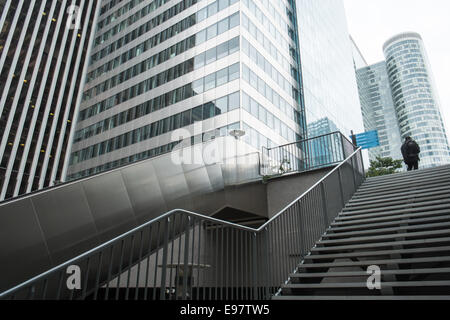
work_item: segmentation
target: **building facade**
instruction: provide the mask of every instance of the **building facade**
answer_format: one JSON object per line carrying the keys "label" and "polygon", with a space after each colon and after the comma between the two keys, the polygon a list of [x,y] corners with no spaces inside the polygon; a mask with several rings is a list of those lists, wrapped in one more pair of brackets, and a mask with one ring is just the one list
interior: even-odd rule
{"label": "building facade", "polygon": [[[324,130],[318,131],[318,128],[327,129],[337,129],[349,138],[351,131],[360,132],[364,130],[354,66],[351,42],[349,40],[349,35],[344,5],[342,0],[297,0],[297,15],[302,76],[303,78],[306,119],[308,123],[308,137],[328,133]],[[324,121],[330,121],[327,126]]]}
{"label": "building facade", "polygon": [[367,131],[378,131],[380,146],[369,150],[369,156],[372,161],[379,157],[390,157],[397,161],[402,159],[401,149],[402,141],[400,134],[397,117],[393,100],[386,67],[386,62],[382,62],[356,70],[363,114],[365,129]]}
{"label": "building facade", "polygon": [[[192,132],[192,143],[203,142],[218,136],[226,136],[233,129],[239,128],[245,131],[244,141],[258,151],[263,147],[272,147],[303,139],[307,134],[306,120],[313,122],[325,117],[338,124],[339,129],[350,133],[350,128],[357,130],[362,124],[349,42],[342,44],[340,40],[348,37],[343,4],[341,0],[329,0],[320,5],[311,0],[292,1],[278,0],[271,2],[267,0],[189,0],[178,2],[156,0],[149,3],[141,1],[111,3],[100,15],[81,108],[78,118],[67,178],[71,180],[87,176],[142,159],[160,155],[173,149],[180,142],[171,136],[175,129],[185,128]],[[326,17],[327,22],[318,35],[314,30]],[[331,40],[337,54],[324,50]],[[297,31],[304,29],[308,37]],[[342,116],[348,111],[352,117]],[[339,20],[334,19],[337,12]]]}
{"label": "building facade", "polygon": [[384,44],[383,49],[386,60],[366,67],[360,63],[357,67],[357,78],[362,110],[366,131],[377,130],[380,140],[380,147],[369,150],[370,160],[374,160],[378,156],[402,160],[401,146],[406,137],[410,136],[418,142],[421,148],[421,168],[434,167],[450,163],[450,152],[447,136],[441,115],[439,101],[430,66],[421,36],[417,33],[409,32],[394,36]]}
{"label": "building facade", "polygon": [[440,104],[426,51],[421,36],[416,33],[409,32],[397,35],[390,39],[384,44],[383,49],[386,59],[387,71],[400,132],[402,140],[409,135],[418,142],[421,147],[421,167],[432,167],[450,163],[450,150],[447,137],[440,110]]}
{"label": "building facade", "polygon": [[65,0],[57,1],[48,0],[28,1],[1,0],[0,5],[0,81],[2,85],[0,89],[0,132],[2,136],[0,147],[0,201],[52,185],[63,179],[64,167],[71,142],[74,118],[81,100],[83,78],[88,59],[87,55],[93,34],[96,16],[100,7],[98,1]]}
{"label": "building facade", "polygon": [[227,136],[232,129],[245,129],[244,141],[258,150],[295,141],[304,137],[302,99],[295,28],[295,4],[287,1],[223,0],[216,1],[196,0],[170,1],[143,1],[119,2],[101,11],[78,120],[68,172],[68,179],[72,180],[171,151],[180,141],[172,136],[175,130],[183,128],[191,132],[192,143],[205,142],[220,136]]}

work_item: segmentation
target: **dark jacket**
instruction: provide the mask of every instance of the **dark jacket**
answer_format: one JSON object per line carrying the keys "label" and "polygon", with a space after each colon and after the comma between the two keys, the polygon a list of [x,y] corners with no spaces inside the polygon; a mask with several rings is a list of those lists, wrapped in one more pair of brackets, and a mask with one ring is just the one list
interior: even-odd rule
{"label": "dark jacket", "polygon": [[410,140],[408,141],[407,141],[402,145],[401,150],[405,163],[413,163],[420,160],[419,154],[421,153],[419,145],[413,140]]}

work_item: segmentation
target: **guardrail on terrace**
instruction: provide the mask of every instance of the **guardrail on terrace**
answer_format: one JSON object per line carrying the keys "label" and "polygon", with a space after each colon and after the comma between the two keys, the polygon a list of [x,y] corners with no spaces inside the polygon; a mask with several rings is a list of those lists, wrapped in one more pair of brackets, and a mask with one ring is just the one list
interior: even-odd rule
{"label": "guardrail on terrace", "polygon": [[240,299],[257,300],[271,299],[296,268],[364,180],[364,171],[361,148],[352,153],[316,184],[258,229],[249,228],[182,210],[174,210],[61,265],[50,270],[18,286],[0,294],[0,299],[47,299],[51,300],[68,299],[163,299],[226,300]]}
{"label": "guardrail on terrace", "polygon": [[273,148],[267,148],[263,147],[262,153],[261,172],[263,176],[277,176],[289,173],[298,172],[303,172],[336,165],[345,160],[354,150],[354,146],[351,141],[340,132],[331,133],[311,138],[280,146]]}

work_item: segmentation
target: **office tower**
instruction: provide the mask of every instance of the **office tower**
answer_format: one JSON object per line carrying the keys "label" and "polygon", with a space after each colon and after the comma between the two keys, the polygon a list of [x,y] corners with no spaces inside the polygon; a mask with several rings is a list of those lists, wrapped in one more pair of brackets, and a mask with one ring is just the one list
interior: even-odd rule
{"label": "office tower", "polygon": [[400,34],[392,38],[385,43],[383,49],[386,60],[369,66],[359,65],[357,72],[358,85],[365,127],[367,131],[378,130],[381,146],[369,151],[370,159],[374,160],[376,156],[389,157],[396,159],[402,159],[401,146],[406,137],[410,136],[418,142],[421,147],[421,167],[434,167],[450,163],[450,150],[440,111],[439,100],[427,56],[421,36],[416,33],[409,32]]}
{"label": "office tower", "polygon": [[[104,171],[124,164],[170,152],[179,142],[170,135],[177,128],[188,128],[192,133],[192,143],[205,141],[218,136],[227,136],[231,129],[241,128],[247,133],[242,139],[257,150],[299,140],[306,136],[305,110],[311,109],[311,122],[327,117],[349,134],[351,129],[358,130],[362,125],[350,45],[341,41],[348,36],[343,5],[341,1],[330,0],[320,5],[311,0],[295,1],[221,0],[209,3],[199,0],[175,2],[157,0],[152,2],[134,1],[127,4],[112,2],[110,6],[101,12],[77,126],[67,179],[75,179]],[[312,34],[305,38],[296,31],[303,28]],[[194,133],[194,124],[201,121],[201,133]],[[333,52],[325,50],[331,41]],[[317,26],[321,26],[319,35],[314,31]],[[351,116],[343,116],[345,109]],[[309,74],[302,80],[302,73]]]}
{"label": "office tower", "polygon": [[357,70],[357,75],[364,121],[366,131],[370,131],[377,130],[380,144],[380,146],[369,150],[369,156],[371,160],[375,160],[377,156],[382,157],[390,157],[396,160],[402,160],[402,155],[400,150],[402,143],[396,113],[392,96],[386,67],[386,63],[383,61],[376,64],[362,68]]}
{"label": "office tower", "polygon": [[[350,136],[352,130],[358,133],[364,131],[353,60],[344,5],[341,0],[297,0],[297,19],[298,23],[300,55],[302,71],[306,116],[309,137],[327,132],[316,130],[320,128],[339,129],[345,136]],[[329,120],[330,124],[324,126],[323,122]],[[317,126],[318,121],[322,124]]]}
{"label": "office tower", "polygon": [[421,147],[421,167],[432,167],[450,163],[450,149],[440,111],[440,105],[430,66],[422,38],[418,33],[409,32],[397,35],[390,39],[384,44],[383,49],[385,55],[390,85],[401,135],[402,139],[410,136],[418,142]]}
{"label": "office tower", "polygon": [[87,63],[87,53],[92,34],[94,22],[99,5],[99,1],[27,1],[23,0],[15,1],[0,1],[0,80],[1,84],[0,95],[0,130],[2,137],[0,147],[0,201],[5,199],[53,185],[62,179],[64,164],[70,142],[69,136],[72,130],[73,120],[81,98],[83,72]]}
{"label": "office tower", "polygon": [[111,2],[100,13],[85,87],[77,124],[67,178],[71,180],[104,171],[118,166],[170,152],[180,142],[178,137],[172,137],[173,131],[183,127],[191,132],[192,143],[200,143],[222,136],[226,136],[234,129],[244,129],[246,134],[242,139],[257,150],[296,141],[304,137],[301,81],[298,59],[295,17],[295,4],[287,1],[226,0],[210,1],[194,0],[172,1],[149,1]]}

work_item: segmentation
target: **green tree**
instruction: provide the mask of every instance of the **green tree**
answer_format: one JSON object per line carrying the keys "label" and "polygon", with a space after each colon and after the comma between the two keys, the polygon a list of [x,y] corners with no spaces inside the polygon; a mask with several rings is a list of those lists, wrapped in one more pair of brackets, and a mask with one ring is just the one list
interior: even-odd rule
{"label": "green tree", "polygon": [[393,160],[393,159],[389,157],[385,158],[377,157],[375,161],[370,161],[370,167],[367,174],[367,177],[373,177],[387,175],[396,173],[398,169],[401,169],[403,161],[401,160]]}

